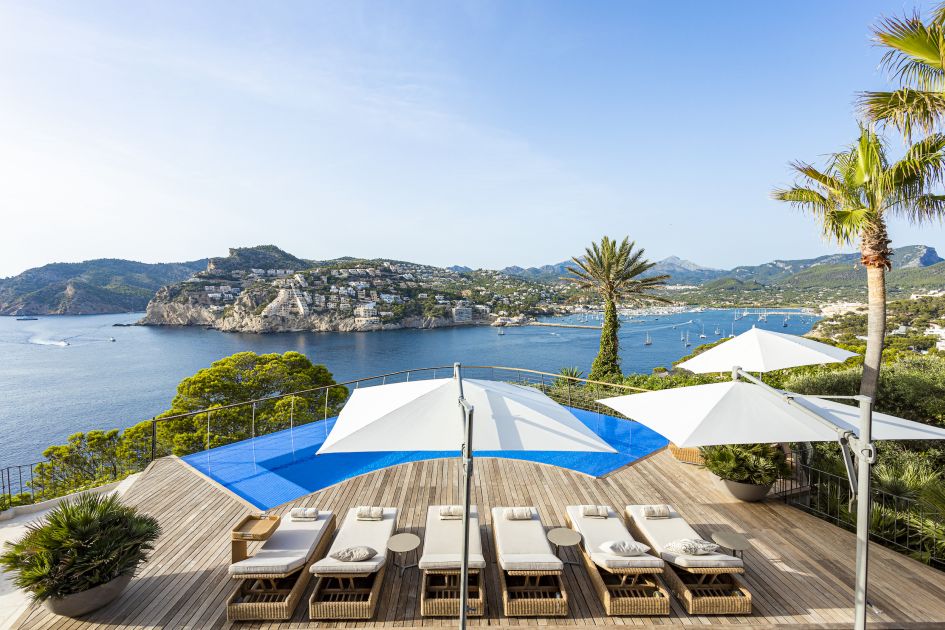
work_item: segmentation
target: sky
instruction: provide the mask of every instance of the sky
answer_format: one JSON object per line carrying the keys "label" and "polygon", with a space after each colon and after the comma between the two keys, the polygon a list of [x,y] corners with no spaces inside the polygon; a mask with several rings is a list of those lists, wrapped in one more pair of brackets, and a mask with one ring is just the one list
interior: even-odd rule
{"label": "sky", "polygon": [[[631,237],[653,260],[675,255],[715,268],[758,263],[778,258],[803,258],[839,251],[823,239],[813,219],[770,199],[771,188],[791,184],[790,160],[821,161],[856,137],[855,93],[888,85],[869,31],[880,17],[928,7],[907,2],[848,1],[734,2],[376,1],[61,2],[0,0],[0,278],[46,263],[112,257],[164,263],[225,255],[228,247],[273,243],[302,258],[325,259],[346,255],[487,268],[546,264],[566,259],[603,235]],[[891,221],[894,245],[927,244],[945,250],[945,230]]]}

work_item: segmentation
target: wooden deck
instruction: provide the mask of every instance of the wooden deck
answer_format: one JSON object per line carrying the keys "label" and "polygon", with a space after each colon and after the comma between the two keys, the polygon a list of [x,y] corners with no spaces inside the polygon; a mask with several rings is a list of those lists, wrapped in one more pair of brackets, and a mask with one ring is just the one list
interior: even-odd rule
{"label": "wooden deck", "polygon": [[[600,479],[546,465],[502,459],[477,459],[475,498],[482,520],[484,551],[491,565],[486,572],[488,595],[486,616],[469,621],[471,626],[569,625],[704,626],[756,628],[781,627],[852,628],[853,535],[781,503],[749,504],[734,502],[717,490],[706,471],[677,462],[665,451]],[[753,547],[745,553],[747,568],[745,580],[754,597],[754,614],[749,617],[689,617],[674,599],[670,618],[606,617],[582,566],[567,565],[565,581],[571,600],[571,616],[558,619],[510,619],[502,616],[491,530],[490,507],[536,504],[547,527],[563,525],[565,505],[648,503],[672,503],[705,538],[713,531],[732,529],[749,534]],[[19,621],[19,627],[32,629],[205,628],[397,627],[455,625],[455,620],[419,617],[418,570],[388,571],[375,621],[359,623],[317,623],[307,620],[307,604],[300,604],[293,621],[285,623],[227,623],[223,606],[235,583],[227,575],[230,527],[252,507],[175,458],[156,461],[131,488],[125,498],[160,519],[164,532],[151,559],[119,600],[79,621],[53,616],[40,607],[29,610]],[[422,534],[426,505],[458,502],[458,460],[435,460],[405,464],[365,475],[302,498],[275,511],[306,504],[340,513],[358,504],[394,506],[400,509],[398,530]],[[872,551],[870,600],[882,612],[870,615],[871,627],[898,628],[945,627],[945,574],[874,544]],[[573,561],[575,550],[565,550]]]}

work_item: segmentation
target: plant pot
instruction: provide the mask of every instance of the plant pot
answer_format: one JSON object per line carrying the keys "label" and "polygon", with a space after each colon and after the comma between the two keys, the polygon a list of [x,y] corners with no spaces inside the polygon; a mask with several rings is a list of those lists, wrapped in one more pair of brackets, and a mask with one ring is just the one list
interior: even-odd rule
{"label": "plant pot", "polygon": [[721,482],[728,492],[736,499],[747,502],[755,502],[763,500],[769,493],[773,484],[761,485],[737,482],[723,479]]}
{"label": "plant pot", "polygon": [[45,605],[53,614],[69,617],[77,617],[87,614],[108,604],[117,598],[129,584],[134,575],[130,573],[118,577],[108,582],[82,592],[70,594],[60,598],[52,598],[45,600]]}

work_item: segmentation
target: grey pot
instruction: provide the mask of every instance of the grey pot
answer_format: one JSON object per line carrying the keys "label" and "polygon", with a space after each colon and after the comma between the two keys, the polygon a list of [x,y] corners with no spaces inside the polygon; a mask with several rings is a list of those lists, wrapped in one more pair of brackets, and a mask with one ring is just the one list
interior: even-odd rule
{"label": "grey pot", "polygon": [[117,598],[129,584],[134,575],[130,573],[119,577],[83,592],[67,595],[61,598],[52,598],[45,600],[45,605],[53,614],[69,617],[79,617],[105,606]]}
{"label": "grey pot", "polygon": [[733,497],[742,501],[751,502],[755,502],[763,500],[768,494],[773,484],[760,485],[731,481],[722,479],[722,484]]}

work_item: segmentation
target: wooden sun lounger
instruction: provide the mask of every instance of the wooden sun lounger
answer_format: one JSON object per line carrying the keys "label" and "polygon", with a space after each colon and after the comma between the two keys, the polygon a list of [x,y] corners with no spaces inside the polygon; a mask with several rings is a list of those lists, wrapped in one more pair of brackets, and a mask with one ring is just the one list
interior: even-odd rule
{"label": "wooden sun lounger", "polygon": [[696,556],[678,555],[665,551],[664,546],[675,540],[686,538],[695,539],[700,537],[684,519],[671,507],[669,519],[646,519],[643,515],[643,506],[630,506],[626,508],[631,531],[659,554],[665,562],[663,577],[668,587],[684,604],[688,613],[693,615],[752,614],[752,596],[737,576],[745,571],[742,559],[718,553]]}
{"label": "wooden sun lounger", "polygon": [[[233,531],[233,550],[230,576],[241,581],[227,602],[227,619],[232,621],[267,620],[289,620],[302,597],[310,579],[309,567],[314,560],[324,555],[335,527],[335,516],[329,512],[321,512],[315,521],[292,521],[288,516],[280,521],[274,517],[264,519],[252,516],[243,519]],[[266,541],[252,558],[246,555],[246,542],[254,540],[262,540],[264,535]]]}
{"label": "wooden sun lounger", "polygon": [[563,562],[553,554],[544,529],[536,508],[531,508],[532,518],[528,520],[506,520],[504,507],[495,507],[492,511],[494,543],[499,564],[499,576],[502,593],[504,614],[508,616],[532,616],[547,617],[568,615],[568,598],[562,578]]}
{"label": "wooden sun lounger", "polygon": [[567,525],[582,534],[581,548],[584,565],[607,615],[616,616],[632,615],[647,616],[668,615],[670,611],[669,594],[663,587],[658,576],[664,571],[664,561],[647,553],[640,556],[622,557],[603,552],[598,548],[605,541],[633,539],[617,513],[609,507],[607,518],[590,518],[583,515],[581,506],[569,506],[566,510]]}
{"label": "wooden sun lounger", "polygon": [[353,546],[368,546],[378,551],[375,557],[362,562],[343,562],[326,557],[313,564],[310,570],[316,577],[316,584],[309,601],[309,615],[312,620],[334,619],[353,620],[368,620],[373,617],[386,571],[387,543],[396,526],[397,508],[384,508],[382,521],[362,521],[357,519],[357,508],[352,508],[347,514],[328,552],[328,556],[343,549]]}
{"label": "wooden sun lounger", "polygon": [[[440,506],[429,506],[427,514],[423,553],[417,565],[422,573],[421,598],[421,616],[458,616],[460,611],[460,584],[463,519],[440,519]],[[469,616],[482,616],[485,608],[485,585],[479,573],[486,565],[482,550],[477,509],[473,505],[470,515],[469,582],[467,605]]]}

